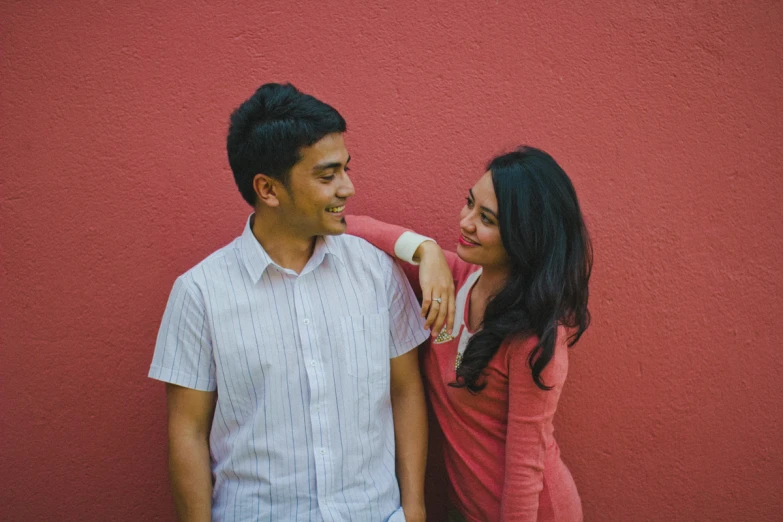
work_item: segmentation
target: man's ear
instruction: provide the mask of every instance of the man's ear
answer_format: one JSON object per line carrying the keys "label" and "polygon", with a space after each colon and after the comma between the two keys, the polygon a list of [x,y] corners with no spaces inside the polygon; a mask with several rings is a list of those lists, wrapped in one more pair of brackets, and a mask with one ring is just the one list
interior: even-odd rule
{"label": "man's ear", "polygon": [[257,197],[258,201],[270,207],[277,207],[280,202],[278,198],[279,191],[283,189],[281,183],[277,180],[265,174],[257,174],[253,180],[253,187]]}

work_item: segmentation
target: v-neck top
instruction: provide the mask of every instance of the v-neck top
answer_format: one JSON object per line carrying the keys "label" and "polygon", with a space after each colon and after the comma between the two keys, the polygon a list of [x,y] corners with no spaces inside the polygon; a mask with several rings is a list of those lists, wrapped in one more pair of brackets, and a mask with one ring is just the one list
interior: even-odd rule
{"label": "v-neck top", "polygon": [[[471,334],[467,329],[470,290],[480,274],[480,267],[464,262],[453,252],[445,252],[457,288],[455,322],[452,338],[442,332],[437,339],[428,340],[424,349],[422,368],[428,396],[444,437],[444,458],[455,505],[469,522],[499,521],[549,521],[570,522],[582,520],[581,502],[572,477],[560,457],[560,451],[554,437],[553,419],[568,370],[567,332],[563,327],[559,328],[554,356],[542,373],[544,384],[554,387],[548,391],[537,388],[527,360],[537,342],[537,338],[505,339],[485,369],[486,387],[477,394],[449,385],[456,381],[455,361],[461,345],[466,346]],[[407,229],[362,216],[349,216],[348,232],[363,238],[390,254],[394,254],[394,243]],[[403,267],[415,290],[420,294],[417,266],[405,263]]]}

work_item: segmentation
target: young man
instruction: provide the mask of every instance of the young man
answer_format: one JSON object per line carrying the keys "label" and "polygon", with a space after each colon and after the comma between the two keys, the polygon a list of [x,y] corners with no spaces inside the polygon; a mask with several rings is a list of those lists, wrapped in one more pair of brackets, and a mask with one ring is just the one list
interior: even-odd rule
{"label": "young man", "polygon": [[345,204],[355,191],[347,174],[350,157],[344,143],[345,121],[334,108],[288,85],[265,84],[233,113],[227,141],[228,158],[241,195],[254,209],[241,236],[176,279],[161,326],[149,376],[166,382],[171,478],[176,507],[181,520],[415,521],[424,519],[423,480],[426,455],[426,413],[415,347],[427,338],[416,300],[405,277],[392,259],[359,238],[343,234]]}

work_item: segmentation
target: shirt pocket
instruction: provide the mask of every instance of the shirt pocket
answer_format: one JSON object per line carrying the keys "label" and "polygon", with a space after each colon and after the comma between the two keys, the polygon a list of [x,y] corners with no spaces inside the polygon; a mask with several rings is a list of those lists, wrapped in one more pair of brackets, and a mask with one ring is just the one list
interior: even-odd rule
{"label": "shirt pocket", "polygon": [[342,338],[338,346],[335,357],[344,373],[354,381],[360,397],[374,395],[389,389],[390,379],[390,344],[389,317],[388,313],[340,316],[337,320],[338,326],[337,330]]}

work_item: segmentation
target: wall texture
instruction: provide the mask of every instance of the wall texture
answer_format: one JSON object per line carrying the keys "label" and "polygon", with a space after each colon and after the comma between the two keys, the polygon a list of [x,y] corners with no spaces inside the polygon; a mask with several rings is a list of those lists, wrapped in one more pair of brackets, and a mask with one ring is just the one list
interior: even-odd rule
{"label": "wall texture", "polygon": [[158,323],[174,277],[240,233],[248,210],[234,188],[223,149],[228,113],[265,81],[288,81],[336,106],[347,117],[357,193],[351,211],[405,224],[453,245],[461,199],[491,156],[523,142],[550,150],[575,181],[594,238],[596,261],[592,290],[593,326],[572,353],[570,377],[556,424],[564,456],[579,485],[587,521],[772,521],[783,511],[783,362],[775,336],[783,300],[783,185],[783,60],[783,4],[779,1],[580,2],[494,0],[372,3],[355,0],[295,2],[57,2],[0,1],[0,210],[0,343],[0,463],[0,519],[7,521],[174,520],[165,468],[165,411],[162,385],[146,379]]}

